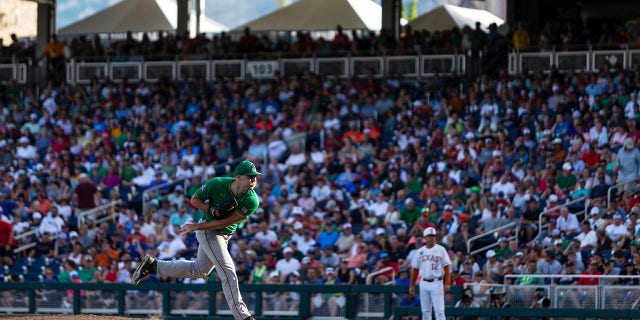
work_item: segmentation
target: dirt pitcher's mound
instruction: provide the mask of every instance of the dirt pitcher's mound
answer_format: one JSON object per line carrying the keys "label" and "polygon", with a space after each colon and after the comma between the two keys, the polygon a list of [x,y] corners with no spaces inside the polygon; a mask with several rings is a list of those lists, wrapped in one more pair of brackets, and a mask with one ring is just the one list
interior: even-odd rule
{"label": "dirt pitcher's mound", "polygon": [[[4,320],[71,320],[131,320],[136,318],[130,317],[118,316],[100,315],[80,314],[82,315],[55,314],[13,314],[9,315],[0,313],[0,318]],[[163,318],[157,317],[151,317],[145,319],[154,320],[158,320]]]}

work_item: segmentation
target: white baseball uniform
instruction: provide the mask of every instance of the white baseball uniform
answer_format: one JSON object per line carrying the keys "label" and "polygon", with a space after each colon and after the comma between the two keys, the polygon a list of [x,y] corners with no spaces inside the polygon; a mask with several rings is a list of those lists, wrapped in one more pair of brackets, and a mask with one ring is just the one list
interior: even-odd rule
{"label": "white baseball uniform", "polygon": [[431,311],[433,306],[436,320],[445,320],[444,287],[443,278],[444,280],[444,267],[451,264],[449,256],[445,248],[440,245],[436,244],[430,248],[423,246],[418,249],[411,262],[411,267],[418,270],[419,278],[419,290],[422,314],[422,320],[432,320],[432,315]]}

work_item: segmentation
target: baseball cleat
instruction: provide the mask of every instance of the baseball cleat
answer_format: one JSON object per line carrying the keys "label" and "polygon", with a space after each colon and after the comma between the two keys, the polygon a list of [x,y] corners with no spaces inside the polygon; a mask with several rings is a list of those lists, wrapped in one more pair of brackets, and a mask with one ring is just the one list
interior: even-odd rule
{"label": "baseball cleat", "polygon": [[154,262],[155,264],[155,259],[148,255],[145,256],[137,267],[133,274],[131,281],[131,284],[136,285],[146,276],[155,273],[153,266]]}

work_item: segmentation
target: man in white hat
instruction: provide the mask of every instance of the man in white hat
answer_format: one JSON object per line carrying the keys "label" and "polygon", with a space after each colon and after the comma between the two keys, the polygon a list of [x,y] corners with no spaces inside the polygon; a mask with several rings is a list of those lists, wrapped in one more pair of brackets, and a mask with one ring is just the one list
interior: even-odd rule
{"label": "man in white hat", "polygon": [[432,319],[432,306],[434,311],[436,320],[446,320],[444,298],[445,293],[449,292],[451,284],[450,269],[451,262],[448,254],[445,248],[436,243],[436,228],[429,227],[424,230],[423,235],[425,238],[425,245],[418,249],[411,262],[411,273],[409,290],[409,294],[414,294],[416,281],[420,275],[419,290],[422,314],[422,320]]}
{"label": "man in white hat", "polygon": [[32,144],[31,146],[30,141],[28,137],[24,136],[18,139],[18,145],[16,148],[16,157],[19,159],[34,159],[36,156],[36,149]]}

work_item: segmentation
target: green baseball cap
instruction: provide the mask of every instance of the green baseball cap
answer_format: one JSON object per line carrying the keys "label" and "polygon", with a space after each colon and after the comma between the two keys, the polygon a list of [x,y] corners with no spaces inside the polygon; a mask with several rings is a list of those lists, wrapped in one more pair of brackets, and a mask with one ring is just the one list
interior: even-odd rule
{"label": "green baseball cap", "polygon": [[238,164],[235,170],[235,175],[240,175],[251,176],[262,175],[262,173],[258,172],[255,166],[251,161],[247,160],[244,160]]}

